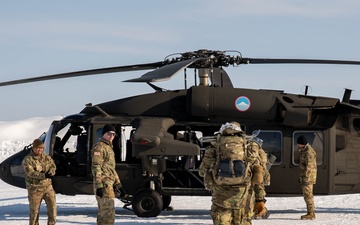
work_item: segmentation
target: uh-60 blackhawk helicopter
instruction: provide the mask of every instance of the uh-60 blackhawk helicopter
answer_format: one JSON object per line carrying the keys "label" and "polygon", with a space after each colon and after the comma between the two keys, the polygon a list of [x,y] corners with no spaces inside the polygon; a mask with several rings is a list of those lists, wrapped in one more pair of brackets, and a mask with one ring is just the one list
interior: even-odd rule
{"label": "uh-60 blackhawk helicopter", "polygon": [[[102,128],[107,122],[115,126],[118,134],[114,140],[114,149],[117,163],[116,168],[128,197],[124,199],[125,207],[130,206],[138,217],[155,217],[171,204],[171,196],[188,195],[210,195],[204,187],[203,180],[197,173],[205,150],[222,124],[231,121],[238,121],[247,134],[260,129],[258,136],[263,140],[263,149],[276,157],[271,169],[271,183],[266,190],[269,195],[293,195],[301,193],[298,177],[298,156],[296,141],[298,136],[305,135],[317,153],[318,173],[318,181],[314,188],[314,194],[356,193],[360,191],[360,100],[351,100],[351,91],[346,88],[342,100],[334,98],[285,93],[277,90],[260,90],[235,88],[224,68],[244,64],[303,63],[318,64],[341,64],[360,65],[360,61],[320,60],[314,59],[284,59],[244,58],[238,51],[221,51],[199,50],[170,56],[159,62],[98,69],[58,74],[4,82],[0,86],[12,85],[40,81],[98,74],[144,70],[152,70],[141,77],[125,81],[130,82],[145,82],[155,89],[154,93],[135,96],[94,105],[89,104],[78,114],[70,115],[58,121],[53,121],[48,131],[39,138],[45,142],[45,152],[54,158],[58,168],[53,179],[53,185],[56,192],[67,195],[86,194],[93,195],[91,168],[91,149],[101,135]],[[24,172],[21,166],[22,159],[33,149],[31,144],[2,162],[0,166],[0,175],[2,180],[17,187],[25,188]],[[185,89],[165,91],[152,83],[170,78],[179,71],[184,71]],[[187,88],[187,71],[194,70],[196,84]]]}

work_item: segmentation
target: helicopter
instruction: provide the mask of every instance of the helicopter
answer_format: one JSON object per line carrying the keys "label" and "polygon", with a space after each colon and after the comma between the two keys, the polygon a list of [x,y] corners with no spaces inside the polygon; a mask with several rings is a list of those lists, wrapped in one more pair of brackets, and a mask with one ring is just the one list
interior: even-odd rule
{"label": "helicopter", "polygon": [[[116,168],[124,188],[128,196],[122,199],[125,208],[131,207],[135,214],[140,217],[156,217],[171,204],[171,196],[207,196],[211,193],[204,188],[204,182],[197,172],[207,147],[216,139],[214,135],[222,124],[231,121],[238,121],[246,133],[255,133],[262,141],[264,150],[275,157],[271,169],[271,184],[265,188],[268,196],[284,195],[288,196],[301,194],[301,188],[298,183],[299,159],[296,142],[299,136],[304,135],[317,152],[318,178],[317,183],[314,187],[314,194],[339,194],[360,192],[360,150],[357,146],[360,141],[360,100],[351,100],[351,90],[345,89],[343,99],[308,95],[307,91],[303,94],[292,94],[277,90],[235,88],[225,68],[245,64],[329,64],[360,65],[360,61],[303,59],[245,58],[237,51],[201,50],[169,55],[162,61],[57,74],[0,82],[0,86],[4,86],[59,79],[108,73],[150,70],[140,77],[124,81],[129,82],[147,83],[154,89],[153,93],[139,95],[93,105],[88,103],[80,112],[52,122],[48,130],[38,138],[44,142],[45,148],[44,152],[53,158],[57,167],[56,175],[52,178],[54,190],[58,193],[66,195],[86,194],[93,195],[93,180],[91,172],[91,148],[101,136],[104,124],[111,124],[116,128],[117,134],[113,142],[116,161]],[[7,183],[16,187],[25,188],[24,173],[21,164],[23,158],[32,150],[32,145],[27,145],[19,152],[9,157],[0,164],[0,178]],[[181,70],[184,75],[184,89],[166,90],[152,83],[170,79]],[[196,84],[187,88],[188,70],[193,70]]]}

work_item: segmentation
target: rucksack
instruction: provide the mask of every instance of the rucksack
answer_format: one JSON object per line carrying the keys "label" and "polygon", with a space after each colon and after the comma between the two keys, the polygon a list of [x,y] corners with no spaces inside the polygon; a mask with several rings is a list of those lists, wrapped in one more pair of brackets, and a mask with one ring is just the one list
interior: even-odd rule
{"label": "rucksack", "polygon": [[220,136],[215,144],[214,142],[215,147],[216,157],[215,164],[212,170],[213,180],[217,185],[240,186],[249,184],[251,181],[251,172],[249,164],[247,160],[248,156],[246,144],[246,139],[241,136]]}

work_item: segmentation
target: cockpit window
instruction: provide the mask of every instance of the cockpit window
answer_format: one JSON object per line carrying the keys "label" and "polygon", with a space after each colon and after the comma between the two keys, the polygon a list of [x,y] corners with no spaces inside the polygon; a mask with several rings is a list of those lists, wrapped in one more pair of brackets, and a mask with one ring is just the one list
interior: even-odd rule
{"label": "cockpit window", "polygon": [[53,158],[57,167],[57,172],[55,173],[59,176],[82,176],[86,174],[87,170],[86,166],[89,159],[89,143],[87,129],[87,124],[75,124],[71,123],[65,124],[66,123],[57,125],[58,130],[52,133],[52,139]]}

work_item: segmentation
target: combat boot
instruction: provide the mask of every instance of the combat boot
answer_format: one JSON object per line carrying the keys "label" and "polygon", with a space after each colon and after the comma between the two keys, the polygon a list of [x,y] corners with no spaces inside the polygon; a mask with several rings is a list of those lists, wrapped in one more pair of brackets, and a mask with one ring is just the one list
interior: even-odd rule
{"label": "combat boot", "polygon": [[311,212],[309,212],[305,215],[302,215],[301,218],[301,220],[314,220],[315,218],[315,213]]}

